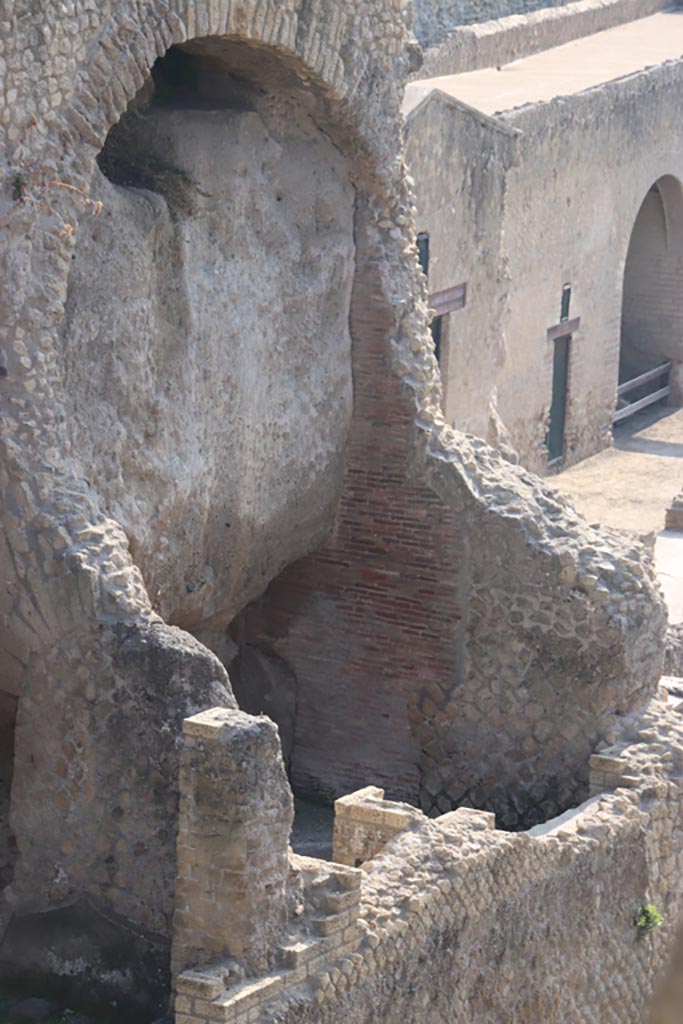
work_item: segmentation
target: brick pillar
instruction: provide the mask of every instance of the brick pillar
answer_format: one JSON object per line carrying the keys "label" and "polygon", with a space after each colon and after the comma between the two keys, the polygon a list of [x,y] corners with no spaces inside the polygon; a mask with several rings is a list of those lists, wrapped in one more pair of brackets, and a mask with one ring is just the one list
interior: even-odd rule
{"label": "brick pillar", "polygon": [[265,717],[254,718],[240,711],[217,708],[184,720],[179,780],[180,792],[176,898],[172,958],[173,977],[186,969],[228,959],[238,960],[248,974],[260,974],[270,969],[274,945],[286,926],[286,884],[288,873],[288,846],[293,816],[292,796],[283,766],[276,725]]}
{"label": "brick pillar", "polygon": [[339,799],[335,803],[333,862],[356,867],[378,854],[392,838],[410,827],[413,822],[426,820],[422,812],[406,804],[384,800],[384,789],[370,786]]}

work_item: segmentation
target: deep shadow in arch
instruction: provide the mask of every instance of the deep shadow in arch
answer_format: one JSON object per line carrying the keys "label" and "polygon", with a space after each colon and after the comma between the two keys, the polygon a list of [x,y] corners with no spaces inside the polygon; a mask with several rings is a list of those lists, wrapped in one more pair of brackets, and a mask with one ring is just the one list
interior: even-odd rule
{"label": "deep shadow in arch", "polygon": [[[680,374],[683,363],[683,191],[680,180],[665,174],[650,188],[639,209],[632,229],[624,271],[619,368],[619,384],[629,381],[668,362],[673,361],[670,404],[681,404]],[[628,395],[631,402],[661,386],[657,380]]]}

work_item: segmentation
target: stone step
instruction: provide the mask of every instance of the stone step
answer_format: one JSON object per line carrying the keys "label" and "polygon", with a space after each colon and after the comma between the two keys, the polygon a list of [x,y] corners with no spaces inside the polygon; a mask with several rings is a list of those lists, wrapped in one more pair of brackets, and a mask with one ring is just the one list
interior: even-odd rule
{"label": "stone step", "polygon": [[230,1022],[234,1020],[243,1013],[272,998],[281,992],[284,986],[284,976],[279,974],[273,974],[260,979],[249,979],[230,989],[224,998],[215,1000],[210,1004],[212,1014],[219,1020]]}
{"label": "stone step", "polygon": [[358,907],[360,903],[360,888],[351,890],[327,892],[323,895],[322,902],[323,907],[332,913],[336,913]]}
{"label": "stone step", "polygon": [[296,968],[304,965],[325,951],[327,944],[323,938],[317,937],[313,938],[299,938],[288,941],[279,946],[279,953],[284,965],[290,968]]}
{"label": "stone step", "polygon": [[326,936],[334,935],[358,921],[358,907],[353,907],[338,914],[313,918],[312,923],[314,931],[319,935]]}

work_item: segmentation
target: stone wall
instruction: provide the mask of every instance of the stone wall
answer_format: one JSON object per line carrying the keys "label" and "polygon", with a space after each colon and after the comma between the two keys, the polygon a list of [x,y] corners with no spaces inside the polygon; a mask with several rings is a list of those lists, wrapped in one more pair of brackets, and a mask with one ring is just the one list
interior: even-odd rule
{"label": "stone wall", "polygon": [[[482,411],[494,409],[502,421],[500,439],[514,448],[523,464],[537,473],[547,472],[546,435],[551,401],[553,346],[547,331],[560,321],[562,288],[568,283],[572,290],[570,317],[581,318],[572,338],[564,465],[570,465],[610,445],[618,379],[624,273],[627,254],[638,210],[654,183],[663,181],[670,229],[655,279],[650,275],[652,300],[667,324],[666,357],[674,360],[674,388],[677,395],[680,358],[678,293],[670,281],[677,280],[680,182],[683,178],[683,153],[677,133],[674,95],[683,74],[683,63],[672,62],[571,96],[524,106],[496,115],[493,124],[517,134],[514,158],[506,161],[491,140],[499,138],[491,121],[436,92],[426,93],[407,118],[407,151],[418,194],[418,223],[435,224],[448,194],[464,182],[465,204],[460,203],[450,231],[435,229],[432,255],[436,267],[471,268],[478,287],[471,289],[475,305],[454,315],[444,371],[446,418],[458,426],[494,440]],[[440,139],[456,137],[460,140],[445,168]],[[469,206],[477,212],[478,235],[465,217]],[[466,367],[467,388],[451,366]],[[642,306],[645,278],[641,274],[638,295]],[[602,130],[607,110],[611,132]]]}
{"label": "stone wall", "polygon": [[459,25],[488,21],[516,14],[525,14],[547,6],[559,6],[569,0],[417,0],[414,31],[421,45],[428,47],[434,46],[446,39],[452,29]]}
{"label": "stone wall", "polygon": [[358,867],[379,853],[390,840],[422,818],[421,812],[409,805],[385,800],[383,790],[376,787],[368,787],[336,800],[334,807],[334,833],[332,858],[335,863]]}
{"label": "stone wall", "polygon": [[516,133],[439,92],[432,91],[407,115],[405,131],[407,164],[415,178],[418,198],[417,228],[429,234],[430,256],[428,282],[430,294],[466,282],[467,288],[465,308],[443,317],[440,364],[445,396],[444,413],[453,426],[497,443],[503,439],[496,435],[495,383],[506,361],[506,340],[503,327],[510,278],[504,263],[502,232],[506,199],[507,172],[517,158],[518,137]]}
{"label": "stone wall", "polygon": [[[330,536],[313,552],[283,571],[246,614],[245,632],[280,657],[297,678],[298,722],[291,762],[294,781],[329,795],[386,780],[389,795],[409,796],[433,813],[467,801],[500,809],[501,823],[514,828],[560,809],[587,787],[587,756],[617,718],[646,702],[659,676],[664,615],[650,565],[641,549],[586,527],[570,506],[486,446],[448,429],[441,411],[442,392],[426,324],[427,298],[418,270],[410,188],[400,146],[400,91],[414,59],[407,7],[395,0],[260,4],[253,0],[73,3],[69,6],[21,0],[2,24],[3,67],[0,282],[6,327],[0,354],[3,430],[0,436],[4,583],[0,596],[1,690],[18,699],[10,820],[17,847],[12,879],[0,898],[0,976],[56,989],[82,1004],[115,1000],[130,1021],[161,1013],[168,990],[175,877],[181,720],[211,707],[235,708],[224,665],[196,640],[162,621],[160,609],[195,627],[229,661],[224,618],[235,609],[227,566],[212,589],[210,538],[227,529],[233,444],[216,422],[234,423],[235,410],[210,378],[229,361],[207,346],[204,365],[172,366],[172,403],[151,379],[166,355],[161,335],[179,341],[178,322],[163,320],[186,284],[197,323],[216,325],[211,270],[228,273],[218,242],[177,217],[193,240],[178,281],[162,265],[141,305],[152,338],[140,367],[129,334],[124,347],[132,366],[116,364],[116,338],[102,337],[102,361],[117,375],[108,388],[87,344],[97,310],[82,324],[76,304],[92,301],[84,278],[90,266],[102,290],[105,271],[78,255],[100,230],[113,255],[158,212],[154,230],[169,238],[169,215],[158,197],[141,196],[139,222],[130,214],[136,198],[108,189],[94,170],[107,136],[169,48],[202,38],[238,77],[296,104],[316,126],[301,153],[336,161],[323,136],[341,153],[332,191],[345,202],[354,187],[356,255],[350,318],[354,411],[341,464],[338,436],[321,453],[312,440],[291,448],[313,454],[308,501],[328,475],[331,450],[339,476],[337,513],[301,507],[296,524],[314,531],[280,553],[259,542],[240,565],[245,577],[265,583],[287,560],[314,548],[326,523]],[[165,604],[162,560],[148,554],[157,542],[152,493],[174,467],[163,432],[189,420],[182,384],[217,396],[213,407],[197,405],[203,459],[220,481],[197,478],[196,450],[178,449],[178,475],[197,488],[197,508],[162,505],[163,520],[179,522]],[[301,865],[297,884],[310,890],[322,938],[332,931],[339,950],[358,940],[342,894],[358,888],[355,874]],[[252,527],[267,524],[272,488],[258,488],[258,444],[242,473],[243,492],[254,496]],[[152,437],[125,406],[129,389],[164,412]],[[111,423],[99,422],[91,410],[103,393],[117,396]],[[241,401],[264,367],[245,358]],[[275,152],[260,130],[246,156]],[[264,439],[276,464],[284,438],[267,430]],[[319,207],[312,236],[317,246],[330,220]],[[337,376],[340,410],[346,409],[348,365]],[[184,149],[169,172],[184,192]],[[290,488],[273,469],[273,505]],[[118,446],[124,436],[146,446],[142,457]],[[304,238],[290,231],[282,252],[297,251]],[[216,261],[196,277],[196,251]],[[112,320],[103,289],[103,318],[125,334],[128,325]],[[79,359],[92,367],[93,380],[79,380]],[[349,242],[345,220],[340,241],[345,269]],[[314,252],[310,272],[316,290],[321,280]],[[309,392],[313,404],[324,401],[325,387]],[[258,159],[247,166],[272,181]],[[109,207],[90,189],[99,180]],[[122,232],[106,226],[116,210]],[[345,308],[335,292],[330,315]],[[226,221],[207,219],[207,235]],[[303,395],[309,365],[299,367]],[[545,733],[537,709],[548,706]]]}
{"label": "stone wall", "polygon": [[[347,317],[351,239],[335,235],[338,213],[350,223],[354,187],[364,196],[398,192],[403,168],[397,158],[399,87],[413,60],[406,13],[398,2],[320,6],[290,2],[274,10],[255,3],[93,4],[83,0],[62,11],[47,3],[15,4],[2,32],[2,304],[7,325],[1,351],[3,555],[1,690],[19,698],[10,821],[18,856],[0,906],[1,976],[56,990],[82,1005],[115,999],[132,1020],[161,1012],[168,994],[177,811],[178,742],[182,718],[207,707],[235,705],[224,668],[205,647],[163,623],[157,609],[187,624],[234,615],[238,578],[263,583],[288,560],[310,549],[331,526],[350,405]],[[213,120],[232,121],[244,151],[246,170],[269,180],[259,197],[289,210],[280,239],[265,238],[273,260],[293,252],[313,291],[318,274],[329,275],[323,321],[343,317],[331,340],[311,314],[286,341],[296,377],[300,406],[292,428],[275,391],[268,430],[247,411],[266,362],[255,354],[264,344],[274,356],[284,338],[235,339],[246,363],[229,359],[213,327],[226,325],[215,304],[227,301],[213,274],[241,293],[255,285],[246,265],[231,278],[218,219],[209,216],[208,178],[189,190],[198,204],[195,219],[150,186],[161,179],[183,201],[189,176],[203,177],[200,144],[190,155],[175,130],[211,121],[210,110],[165,115],[144,138],[152,147],[144,196],[105,181],[95,168],[109,131],[148,82],[152,65],[176,43],[229,36],[230,71],[264,86],[262,117],[229,104]],[[380,299],[388,308],[414,306],[415,261],[385,232],[390,257]],[[308,516],[297,511],[291,550],[263,539],[291,517],[292,489],[308,502]],[[294,213],[304,172],[320,178],[321,202]],[[183,328],[211,331],[216,348],[182,350]],[[166,130],[174,140],[175,165],[161,169],[152,144]],[[313,151],[319,143],[341,171],[335,185],[321,175]],[[248,469],[229,465],[233,430],[249,450]],[[295,130],[291,148],[259,125],[265,117],[280,130],[286,117]],[[337,416],[327,441],[302,425],[309,414],[318,425],[330,412]],[[297,299],[274,271],[279,285],[263,313]],[[241,379],[231,402],[215,377],[228,367]],[[237,567],[226,532],[239,524],[243,562]],[[184,499],[167,500],[165,486],[177,477],[186,483]],[[254,197],[236,184],[233,199],[252,209]],[[246,256],[260,248],[255,222]],[[199,458],[216,469],[196,477]],[[343,153],[352,160],[353,182],[345,175]],[[291,467],[305,448],[298,478]],[[170,561],[162,537],[174,539]],[[324,209],[327,186],[334,209]],[[156,277],[147,278],[153,254]]]}
{"label": "stone wall", "polygon": [[423,64],[413,78],[428,78],[503,65],[528,55],[649,15],[672,5],[663,0],[575,0],[558,6],[544,6],[523,14],[511,14],[496,20],[470,25],[460,25],[449,31],[447,37],[425,51]]}
{"label": "stone wall", "polygon": [[185,720],[179,783],[181,795],[178,822],[178,873],[173,931],[172,970],[177,974],[200,963],[209,963],[221,959],[236,959],[249,974],[265,973],[273,964],[272,949],[283,937],[287,922],[288,846],[293,818],[293,802],[280,755],[276,726],[265,717],[254,718],[238,711],[214,709]]}
{"label": "stone wall", "polygon": [[[462,809],[431,821],[414,819],[360,868],[360,903],[338,892],[349,919],[357,919],[358,938],[344,940],[340,931],[329,930],[326,940],[310,932],[311,890],[304,892],[303,909],[290,923],[299,943],[288,942],[279,953],[279,966],[272,972],[242,981],[227,964],[202,965],[177,979],[176,1024],[204,1024],[213,1020],[369,1024],[373,1021],[486,1024],[506,1019],[592,1024],[610,1020],[624,1024],[644,1024],[654,992],[666,972],[683,913],[680,774],[683,743],[681,704],[662,691],[643,713],[624,723],[616,743],[592,763],[595,796],[568,814],[519,836],[496,831],[489,815]],[[644,904],[655,904],[665,921],[649,935],[638,932],[636,915]],[[315,861],[307,861],[308,877],[315,877]]]}

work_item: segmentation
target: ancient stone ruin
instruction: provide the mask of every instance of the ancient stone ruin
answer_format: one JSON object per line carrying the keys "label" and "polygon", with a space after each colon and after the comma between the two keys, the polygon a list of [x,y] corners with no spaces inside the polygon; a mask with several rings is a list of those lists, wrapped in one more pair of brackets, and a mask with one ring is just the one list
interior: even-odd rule
{"label": "ancient stone ruin", "polygon": [[[0,349],[2,523],[0,625],[0,986],[48,993],[87,1012],[116,1011],[124,1021],[233,1022],[553,1021],[640,1024],[674,943],[681,905],[681,717],[676,683],[662,678],[666,615],[647,547],[584,521],[567,500],[513,460],[502,435],[497,446],[449,426],[430,324],[430,291],[419,265],[415,213],[421,185],[405,169],[402,107],[406,82],[422,60],[416,36],[449,52],[462,7],[400,0],[16,0],[2,10],[2,335]],[[331,859],[292,852],[293,796],[329,810]],[[633,923],[649,904],[660,908],[665,921],[652,935]],[[478,18],[519,13],[482,3]],[[449,142],[460,160],[466,151],[457,132]]]}

